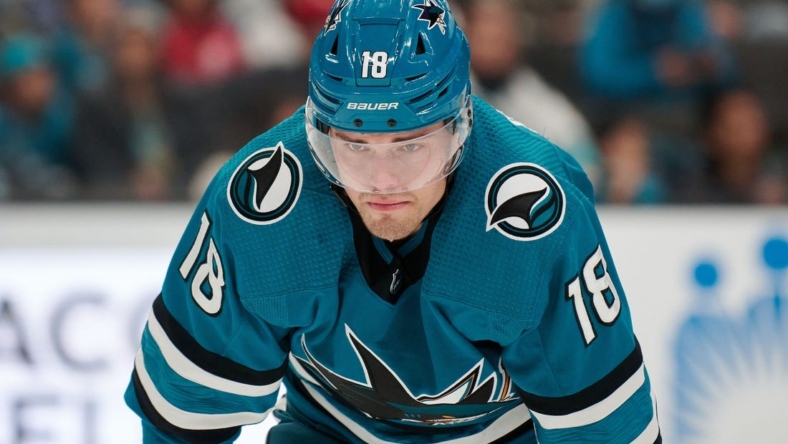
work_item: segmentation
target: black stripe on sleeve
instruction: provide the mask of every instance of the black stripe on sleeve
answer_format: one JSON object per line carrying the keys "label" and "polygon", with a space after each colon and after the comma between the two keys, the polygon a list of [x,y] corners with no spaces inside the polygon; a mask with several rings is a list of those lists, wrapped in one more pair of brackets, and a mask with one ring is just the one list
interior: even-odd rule
{"label": "black stripe on sleeve", "polygon": [[527,393],[518,388],[518,392],[529,409],[542,414],[557,416],[570,414],[584,409],[598,403],[609,396],[633,375],[637,372],[644,361],[639,343],[635,339],[635,348],[620,364],[598,382],[575,394],[564,397],[543,397]]}
{"label": "black stripe on sleeve", "polygon": [[504,444],[513,442],[517,439],[524,437],[527,433],[533,430],[534,426],[533,420],[529,419],[517,428],[511,432],[504,436],[491,442],[490,444]]}
{"label": "black stripe on sleeve", "polygon": [[180,428],[172,424],[159,414],[153,406],[142,385],[136,370],[132,371],[132,380],[137,401],[142,411],[147,418],[157,429],[182,439],[190,443],[197,444],[213,444],[225,442],[235,436],[239,431],[241,427],[234,427],[222,429],[210,430],[192,430]]}
{"label": "black stripe on sleeve", "polygon": [[662,444],[662,441],[661,432],[660,432],[657,437],[654,444]]}
{"label": "black stripe on sleeve", "polygon": [[260,386],[272,384],[281,380],[286,370],[288,363],[286,356],[281,365],[275,369],[263,371],[257,371],[203,348],[171,314],[164,304],[163,299],[160,294],[153,303],[153,313],[167,336],[177,349],[192,362],[205,371],[222,378],[245,384]]}

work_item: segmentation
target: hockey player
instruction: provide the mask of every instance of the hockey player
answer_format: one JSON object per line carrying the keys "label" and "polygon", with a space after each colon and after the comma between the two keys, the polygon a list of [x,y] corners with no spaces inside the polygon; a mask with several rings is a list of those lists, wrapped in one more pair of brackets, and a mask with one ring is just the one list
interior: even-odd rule
{"label": "hockey player", "polygon": [[[202,198],[175,252],[159,297],[154,301],[125,400],[142,419],[145,443],[232,443],[244,425],[262,421],[272,410],[280,421],[269,433],[268,443],[448,443],[661,442],[654,399],[624,293],[593,205],[591,186],[575,160],[554,145],[471,95],[468,44],[444,0],[337,0],[310,56],[309,101],[292,117],[250,142],[221,169]],[[286,387],[286,402],[276,402],[281,384]]]}

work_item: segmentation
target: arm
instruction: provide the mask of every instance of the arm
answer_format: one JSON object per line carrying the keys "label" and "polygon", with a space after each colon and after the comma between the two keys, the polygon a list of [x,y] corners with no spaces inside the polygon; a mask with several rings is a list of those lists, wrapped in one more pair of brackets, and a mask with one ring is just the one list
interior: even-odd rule
{"label": "arm", "polygon": [[286,369],[287,345],[285,329],[269,325],[248,311],[239,298],[233,264],[236,260],[233,247],[224,230],[219,205],[211,205],[213,190],[221,187],[211,187],[190,221],[168,269],[162,293],[155,301],[142,336],[141,347],[136,357],[132,377],[125,396],[127,403],[143,420],[144,443],[232,442],[239,435],[241,426],[262,421],[275,403],[281,380]]}
{"label": "arm", "polygon": [[567,206],[584,206],[580,211],[574,211],[561,230],[551,235],[564,237],[554,244],[542,271],[543,280],[538,285],[539,298],[530,324],[515,341],[504,348],[504,364],[534,420],[539,442],[655,443],[661,441],[655,402],[640,348],[633,332],[628,305],[599,223],[590,201],[576,197],[568,199]]}

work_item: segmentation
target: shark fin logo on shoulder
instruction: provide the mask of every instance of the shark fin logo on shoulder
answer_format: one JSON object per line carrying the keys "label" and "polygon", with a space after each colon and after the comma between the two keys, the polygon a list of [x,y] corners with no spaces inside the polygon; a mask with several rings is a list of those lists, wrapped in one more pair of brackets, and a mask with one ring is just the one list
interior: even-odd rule
{"label": "shark fin logo on shoulder", "polygon": [[531,241],[547,236],[559,227],[564,218],[566,202],[564,191],[552,175],[540,166],[529,163],[514,163],[506,166],[498,171],[488,184],[485,197],[485,207],[487,214],[487,231],[495,229],[508,238],[519,241]]}
{"label": "shark fin logo on shoulder", "polygon": [[233,210],[240,218],[250,223],[260,225],[267,225],[275,223],[286,217],[295,205],[300,195],[303,177],[301,165],[297,158],[280,143],[275,147],[264,148],[255,152],[244,160],[235,171],[232,176],[228,187],[228,199]]}

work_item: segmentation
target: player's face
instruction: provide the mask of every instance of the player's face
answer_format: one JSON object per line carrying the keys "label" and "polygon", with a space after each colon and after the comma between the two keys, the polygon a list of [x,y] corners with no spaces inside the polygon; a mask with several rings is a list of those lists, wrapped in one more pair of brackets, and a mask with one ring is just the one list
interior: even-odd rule
{"label": "player's face", "polygon": [[[440,201],[446,189],[446,179],[444,178],[418,189],[399,193],[373,193],[357,191],[351,188],[346,188],[347,195],[357,209],[365,225],[374,236],[391,241],[405,238],[415,233],[421,226],[422,222],[436,204]],[[332,136],[362,144],[395,144],[399,141],[416,139],[425,134],[429,134],[441,128],[443,124],[440,123],[420,130],[406,133],[386,134],[362,134],[333,131]],[[381,156],[373,166],[376,188],[385,190],[392,187],[396,188],[400,175],[387,163],[395,160]],[[341,156],[337,156],[337,163],[342,170]],[[430,158],[423,161],[429,162]]]}

